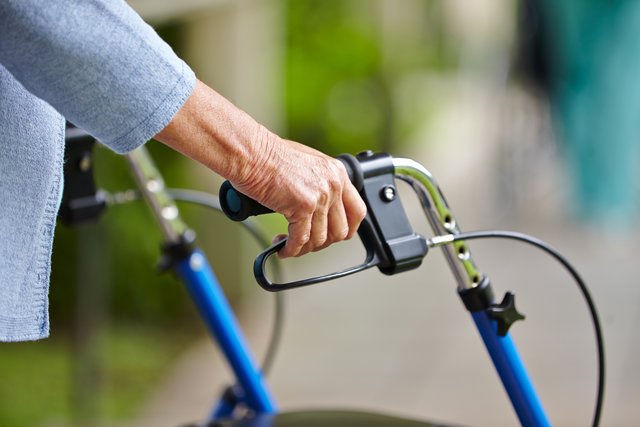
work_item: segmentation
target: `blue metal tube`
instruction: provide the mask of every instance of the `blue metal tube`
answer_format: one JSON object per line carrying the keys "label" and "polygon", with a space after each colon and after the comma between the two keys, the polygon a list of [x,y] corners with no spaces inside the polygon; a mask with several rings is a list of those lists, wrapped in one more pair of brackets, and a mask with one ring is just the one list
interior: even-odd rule
{"label": "blue metal tube", "polygon": [[541,404],[513,342],[508,334],[503,337],[498,335],[496,322],[488,317],[487,311],[478,311],[471,314],[473,318],[510,399],[522,426],[527,427],[546,427],[551,425]]}
{"label": "blue metal tube", "polygon": [[250,352],[244,336],[211,268],[206,258],[200,250],[194,250],[189,257],[179,262],[176,269],[178,273],[184,280],[191,295],[207,326],[216,339],[232,369],[244,394],[244,402],[257,413],[273,413],[277,411],[276,405]]}

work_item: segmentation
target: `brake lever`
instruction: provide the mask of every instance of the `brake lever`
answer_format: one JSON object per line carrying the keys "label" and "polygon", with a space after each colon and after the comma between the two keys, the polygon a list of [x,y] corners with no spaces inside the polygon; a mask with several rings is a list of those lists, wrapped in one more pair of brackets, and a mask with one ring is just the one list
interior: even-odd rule
{"label": "brake lever", "polygon": [[269,258],[280,250],[286,245],[287,238],[276,243],[259,254],[255,259],[253,269],[257,283],[264,289],[268,291],[273,292],[292,289],[337,279],[357,273],[378,265],[378,260],[373,250],[367,250],[365,261],[361,264],[344,270],[328,274],[300,280],[283,283],[274,283],[266,276],[266,264]]}
{"label": "brake lever", "polygon": [[[341,271],[301,280],[278,284],[271,281],[265,273],[267,259],[285,246],[286,240],[280,241],[259,254],[254,263],[254,275],[260,286],[269,291],[279,291],[324,282],[357,273],[375,266],[384,274],[390,275],[417,268],[421,263],[428,250],[426,239],[413,231],[397,193],[395,185],[393,160],[390,155],[383,153],[375,154],[369,151],[356,156],[342,155],[337,158],[344,164],[351,180],[367,206],[367,213],[358,230],[358,234],[366,250],[366,257],[363,263]],[[224,212],[231,220],[240,221],[250,216],[272,212],[239,192],[227,181],[222,186],[220,192],[220,201]]]}

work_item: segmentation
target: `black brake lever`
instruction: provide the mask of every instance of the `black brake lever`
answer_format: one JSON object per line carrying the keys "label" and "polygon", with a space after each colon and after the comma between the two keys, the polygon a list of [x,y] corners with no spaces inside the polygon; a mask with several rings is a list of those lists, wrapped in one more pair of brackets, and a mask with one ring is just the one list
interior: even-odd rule
{"label": "black brake lever", "polygon": [[[394,169],[391,156],[381,153],[363,152],[356,157],[349,155],[342,155],[337,158],[343,162],[352,182],[367,205],[367,213],[358,230],[358,234],[366,250],[366,257],[363,263],[341,271],[305,279],[280,284],[272,282],[265,273],[267,259],[280,250],[286,244],[286,240],[280,241],[259,254],[254,263],[254,275],[260,286],[269,291],[281,291],[323,282],[346,276],[377,266],[382,273],[390,275],[416,268],[420,265],[428,250],[425,238],[413,231],[397,193],[394,180]],[[250,216],[273,212],[237,191],[227,180],[222,186],[220,192],[220,200],[223,210],[231,220],[241,221]]]}
{"label": "black brake lever", "polygon": [[287,238],[276,243],[258,255],[255,259],[253,269],[256,280],[261,287],[267,291],[274,292],[307,286],[340,278],[360,272],[375,266],[379,263],[375,253],[371,250],[367,250],[366,259],[362,264],[340,271],[320,276],[284,283],[274,283],[266,276],[266,264],[269,258],[285,246]]}

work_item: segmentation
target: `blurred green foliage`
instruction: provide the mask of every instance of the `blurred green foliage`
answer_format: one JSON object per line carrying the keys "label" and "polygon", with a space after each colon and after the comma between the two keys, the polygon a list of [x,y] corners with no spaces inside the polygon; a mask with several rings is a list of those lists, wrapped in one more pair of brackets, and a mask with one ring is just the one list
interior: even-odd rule
{"label": "blurred green foliage", "polygon": [[[338,154],[340,150],[355,151],[366,148],[375,148],[381,145],[377,135],[381,130],[383,115],[382,106],[383,88],[377,85],[375,77],[380,71],[381,58],[372,26],[352,24],[345,10],[345,3],[332,1],[288,1],[286,80],[286,105],[288,132],[291,137],[324,150],[332,154]],[[331,110],[332,100],[336,107]]]}
{"label": "blurred green foliage", "polygon": [[433,1],[413,2],[418,18],[403,34],[397,34],[384,28],[379,3],[366,0],[287,0],[287,24],[285,78],[285,104],[289,137],[334,155],[346,152],[353,153],[367,149],[391,151],[400,145],[413,130],[426,119],[424,106],[429,100],[402,97],[399,84],[403,78],[425,70],[448,70],[455,66],[456,58],[446,36],[446,28],[441,19],[440,2]]}
{"label": "blurred green foliage", "polygon": [[[162,377],[157,374],[165,371],[180,353],[185,344],[191,340],[189,335],[176,330],[161,332],[153,328],[148,329],[118,327],[110,331],[100,342],[99,362],[102,367],[90,396],[74,396],[73,373],[79,361],[72,351],[73,343],[61,334],[44,341],[6,344],[0,344],[0,366],[12,368],[2,370],[2,380],[0,384],[0,426],[5,427],[29,427],[41,425],[104,425],[131,417],[145,399],[149,390],[160,383]],[[91,413],[79,413],[76,404],[77,398],[94,399]]]}

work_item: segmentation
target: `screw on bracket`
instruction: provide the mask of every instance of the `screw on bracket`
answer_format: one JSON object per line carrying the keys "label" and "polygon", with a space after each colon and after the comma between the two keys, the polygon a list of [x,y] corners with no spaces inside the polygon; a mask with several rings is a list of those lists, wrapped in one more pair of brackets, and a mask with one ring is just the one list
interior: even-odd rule
{"label": "screw on bracket", "polygon": [[383,187],[381,191],[380,192],[380,196],[382,200],[386,202],[390,202],[394,200],[396,197],[396,191],[395,187],[391,185],[386,185],[388,186]]}

